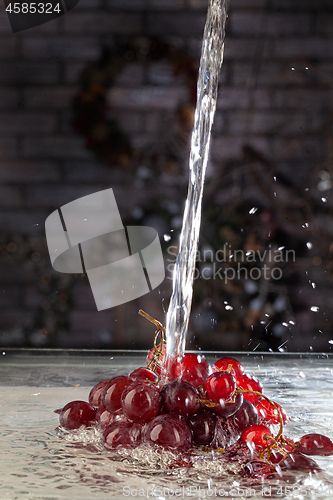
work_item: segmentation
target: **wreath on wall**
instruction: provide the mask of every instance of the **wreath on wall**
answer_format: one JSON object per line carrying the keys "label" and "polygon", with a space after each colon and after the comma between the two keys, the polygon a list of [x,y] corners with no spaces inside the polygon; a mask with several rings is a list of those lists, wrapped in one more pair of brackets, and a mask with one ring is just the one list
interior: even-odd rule
{"label": "wreath on wall", "polygon": [[136,38],[126,42],[118,42],[112,47],[104,47],[100,59],[95,63],[90,63],[83,71],[80,78],[80,89],[73,100],[73,111],[74,115],[72,123],[75,131],[85,137],[86,147],[94,152],[99,161],[112,167],[131,168],[133,151],[128,135],[121,128],[115,119],[109,117],[110,106],[107,97],[108,91],[115,83],[117,77],[128,63],[139,62],[147,65],[150,63],[166,59],[170,63],[174,77],[183,76],[188,90],[188,103],[179,110],[177,117],[182,128],[182,121],[187,119],[188,113],[186,107],[195,107],[198,64],[185,50],[155,39],[147,38]]}

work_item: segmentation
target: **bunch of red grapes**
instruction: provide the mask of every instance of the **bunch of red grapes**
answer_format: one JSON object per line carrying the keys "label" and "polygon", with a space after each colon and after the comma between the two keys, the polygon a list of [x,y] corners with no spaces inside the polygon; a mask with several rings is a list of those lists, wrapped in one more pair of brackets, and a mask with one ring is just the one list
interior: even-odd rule
{"label": "bunch of red grapes", "polygon": [[284,435],[284,425],[289,420],[282,407],[265,396],[260,380],[245,373],[243,367],[236,359],[228,357],[220,359],[210,366],[203,356],[187,353],[183,358],[170,361],[167,376],[161,377],[161,364],[165,351],[165,346],[159,350],[155,347],[148,354],[147,367],[140,367],[127,376],[118,376],[100,382],[90,390],[89,403],[82,401],[69,402],[62,410],[56,410],[60,415],[60,425],[67,430],[77,429],[83,426],[96,426],[101,430],[104,447],[108,450],[129,449],[142,445],[158,447],[178,453],[196,453],[200,451],[217,450],[223,453],[226,459],[241,455],[250,457],[246,466],[247,475],[258,476],[258,471],[267,476],[275,472],[278,464],[280,470],[286,469],[312,471],[320,471],[319,467],[308,455],[333,455],[333,442],[326,436],[314,433],[303,436],[296,442]]}

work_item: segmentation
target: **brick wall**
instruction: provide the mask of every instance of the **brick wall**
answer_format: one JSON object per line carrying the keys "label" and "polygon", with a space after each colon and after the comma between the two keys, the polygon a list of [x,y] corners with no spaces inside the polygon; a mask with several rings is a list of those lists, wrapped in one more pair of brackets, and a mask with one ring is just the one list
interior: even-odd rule
{"label": "brick wall", "polygon": [[[133,181],[133,173],[113,169],[98,162],[93,153],[85,148],[84,139],[73,131],[71,125],[71,102],[79,87],[79,77],[82,70],[100,57],[102,45],[113,43],[116,36],[158,36],[164,41],[183,48],[198,58],[208,0],[80,0],[78,6],[66,15],[41,26],[12,35],[2,1],[0,7],[0,228],[6,246],[6,235],[21,234],[43,242],[45,218],[56,208],[81,196],[109,187],[114,187],[122,217],[128,217],[133,207],[142,203],[148,194],[138,188],[128,198],[128,187]],[[306,179],[332,161],[328,147],[327,124],[332,112],[333,54],[332,4],[316,0],[231,0],[223,64],[211,154],[212,171],[216,178],[243,164],[242,146],[249,144],[272,162],[275,170],[303,186]],[[127,64],[110,93],[112,115],[130,137],[135,148],[143,148],[156,139],[156,131],[162,129],[167,117],[170,121],[187,92],[182,79],[173,78],[168,63],[160,61],[144,66],[138,63]],[[161,296],[167,303],[171,283],[165,283],[158,292],[121,308],[97,313],[86,279],[76,275],[72,285],[70,314],[71,328],[56,335],[52,345],[71,347],[137,347],[149,345],[152,334],[142,320],[136,320],[136,309],[146,307],[151,314],[163,319]],[[44,299],[36,284],[37,268],[8,257],[7,249],[3,247],[0,282],[4,291],[1,299],[0,328],[4,345],[23,345],[25,341],[17,333]],[[302,340],[289,340],[294,349],[305,349],[311,344],[321,350],[329,347],[326,337],[313,340],[313,330],[318,328],[317,318],[306,315]],[[215,348],[244,348],[244,332],[238,337],[214,335]],[[211,202],[223,205],[230,199],[230,189],[222,187]],[[318,295],[320,300],[329,293],[332,297],[331,282],[326,276],[321,279],[326,292]],[[161,196],[168,187],[162,184],[157,188]],[[41,337],[29,345],[44,345]],[[264,198],[263,194],[255,191],[256,196]],[[36,244],[28,239],[27,246]]]}

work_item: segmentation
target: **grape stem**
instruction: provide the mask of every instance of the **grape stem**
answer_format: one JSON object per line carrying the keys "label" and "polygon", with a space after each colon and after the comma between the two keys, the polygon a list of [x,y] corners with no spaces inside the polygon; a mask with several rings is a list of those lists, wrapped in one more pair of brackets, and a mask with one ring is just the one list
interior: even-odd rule
{"label": "grape stem", "polygon": [[[163,356],[163,347],[165,340],[164,336],[165,330],[162,324],[147,313],[140,309],[139,314],[152,323],[157,326],[157,330],[155,331],[154,344],[154,351],[151,360],[147,363],[147,368],[154,372],[155,372],[156,368],[162,364]],[[161,338],[157,343],[159,337]],[[159,379],[160,381],[160,376]]]}
{"label": "grape stem", "polygon": [[283,436],[281,436],[280,440],[285,444],[286,444],[296,449],[300,447],[300,443],[298,442],[294,442],[294,443],[288,440]]}
{"label": "grape stem", "polygon": [[159,332],[160,330],[164,332],[166,331],[162,324],[147,313],[144,311],[140,309],[138,313],[139,314],[146,319],[157,326]]}

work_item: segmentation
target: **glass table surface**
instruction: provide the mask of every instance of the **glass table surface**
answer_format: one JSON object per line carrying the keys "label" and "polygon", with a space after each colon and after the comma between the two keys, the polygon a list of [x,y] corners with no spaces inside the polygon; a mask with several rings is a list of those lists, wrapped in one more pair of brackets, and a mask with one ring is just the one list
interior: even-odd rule
{"label": "glass table surface", "polygon": [[[81,351],[4,349],[0,356],[1,409],[0,497],[5,500],[45,499],[118,499],[139,497],[150,498],[264,498],[306,498],[327,499],[333,497],[333,457],[313,457],[323,470],[318,474],[294,473],[285,480],[275,478],[257,482],[242,477],[228,468],[220,457],[198,460],[192,467],[170,467],[170,452],[161,453],[141,446],[137,450],[105,451],[100,443],[100,434],[94,430],[66,433],[58,430],[59,418],[53,411],[73,400],[87,400],[90,390],[97,382],[121,374],[126,374],[138,367],[145,365],[146,351]],[[209,352],[204,354],[209,362],[228,356],[236,357],[243,365],[247,373],[257,376],[263,384],[265,395],[282,405],[291,419],[286,428],[286,434],[295,439],[313,431],[333,437],[333,360],[330,354],[246,353],[223,353]]]}

